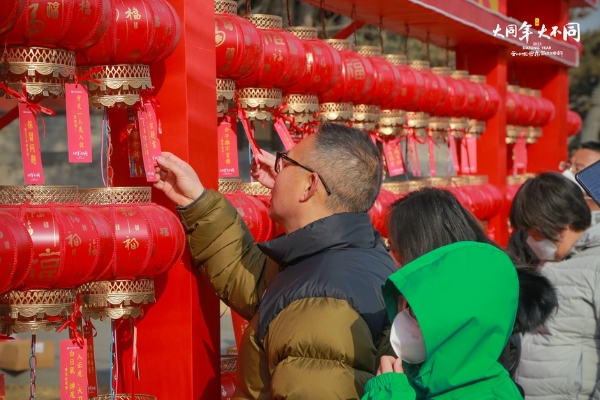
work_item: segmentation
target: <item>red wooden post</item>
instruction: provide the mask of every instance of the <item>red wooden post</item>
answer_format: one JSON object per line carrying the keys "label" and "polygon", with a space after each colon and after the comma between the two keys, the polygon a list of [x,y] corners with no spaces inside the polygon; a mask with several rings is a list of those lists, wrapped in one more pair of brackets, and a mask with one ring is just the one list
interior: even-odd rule
{"label": "red wooden post", "polygon": [[[506,90],[507,58],[506,49],[490,46],[471,46],[467,47],[458,47],[457,52],[457,69],[467,69],[471,75],[486,75],[487,83],[497,89],[500,96],[500,104],[497,114],[487,122],[486,129],[477,143],[477,158],[482,161],[478,163],[478,175],[487,175],[489,182],[498,188],[505,198],[506,194],[507,159],[507,146],[505,141],[506,133],[506,117],[505,112]],[[508,243],[508,231],[507,222],[508,212],[507,207],[502,207],[501,212],[490,220],[489,225],[493,231],[496,241],[503,246]]]}
{"label": "red wooden post", "polygon": [[566,68],[555,66],[543,66],[528,69],[526,81],[528,87],[542,89],[542,96],[551,101],[555,107],[555,117],[548,125],[544,127],[542,137],[534,144],[528,146],[528,172],[540,172],[550,170],[557,171],[560,161],[567,160],[567,147],[568,139],[567,116],[569,98],[568,75]]}
{"label": "red wooden post", "polygon": [[[218,399],[220,395],[220,362],[219,300],[205,279],[199,276],[191,265],[187,250],[182,260],[167,273],[155,278],[157,302],[149,307],[144,317],[136,322],[138,345],[140,380],[132,383],[130,326],[127,320],[119,327],[119,384],[121,392],[149,393],[160,399]],[[162,123],[161,144],[163,151],[170,151],[191,164],[198,173],[204,185],[209,188],[217,188],[217,126],[216,111],[214,19],[213,1],[169,0],[182,20],[182,36],[176,51],[164,62],[152,66],[151,75],[157,98],[160,103],[157,114]],[[128,170],[127,145],[124,134],[126,114],[123,110],[111,109],[109,114],[114,148],[112,163],[115,171],[114,186],[148,186],[143,178],[129,178]],[[153,190],[153,201],[174,210],[173,204],[157,191]]]}

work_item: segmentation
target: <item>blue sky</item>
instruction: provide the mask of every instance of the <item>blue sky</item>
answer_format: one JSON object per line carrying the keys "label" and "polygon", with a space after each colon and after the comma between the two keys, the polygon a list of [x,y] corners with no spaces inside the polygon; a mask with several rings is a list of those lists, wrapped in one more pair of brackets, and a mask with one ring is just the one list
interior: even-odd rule
{"label": "blue sky", "polygon": [[582,19],[575,20],[574,22],[579,22],[581,25],[581,32],[585,32],[589,30],[600,29],[600,6],[597,10],[592,10],[592,13],[586,17]]}

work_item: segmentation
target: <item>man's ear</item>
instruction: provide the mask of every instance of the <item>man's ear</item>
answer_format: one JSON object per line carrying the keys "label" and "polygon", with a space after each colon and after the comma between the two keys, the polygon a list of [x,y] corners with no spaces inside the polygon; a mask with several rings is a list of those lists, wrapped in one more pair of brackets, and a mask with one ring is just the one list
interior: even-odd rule
{"label": "man's ear", "polygon": [[308,201],[312,196],[316,194],[318,187],[319,180],[318,176],[316,172],[314,172],[309,175],[309,179],[310,185],[301,196],[300,201],[303,202]]}

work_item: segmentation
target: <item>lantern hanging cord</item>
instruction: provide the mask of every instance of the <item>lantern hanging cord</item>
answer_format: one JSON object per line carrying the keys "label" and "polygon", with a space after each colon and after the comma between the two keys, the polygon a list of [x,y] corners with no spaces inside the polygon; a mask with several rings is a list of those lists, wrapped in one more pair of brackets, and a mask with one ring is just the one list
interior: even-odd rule
{"label": "lantern hanging cord", "polygon": [[322,32],[323,39],[327,39],[327,34],[325,20],[324,0],[321,0],[320,3],[320,15],[323,33]]}
{"label": "lantern hanging cord", "polygon": [[352,24],[354,40],[354,44],[355,46],[359,44],[357,42],[357,38],[356,31],[357,33],[356,24],[356,5],[354,4],[352,5],[351,16]]}
{"label": "lantern hanging cord", "polygon": [[408,41],[410,30],[410,28],[408,24],[406,24],[405,27],[404,46],[404,53],[408,58]]}
{"label": "lantern hanging cord", "polygon": [[36,396],[36,373],[37,359],[35,354],[36,342],[36,334],[34,333],[31,337],[30,360],[29,358],[30,374],[30,400],[35,400]]}
{"label": "lantern hanging cord", "polygon": [[447,67],[449,67],[449,39],[447,36],[446,40],[445,57],[446,68]]}
{"label": "lantern hanging cord", "polygon": [[430,34],[428,30],[426,38],[426,53],[427,61],[430,62]]}
{"label": "lantern hanging cord", "polygon": [[380,46],[381,48],[382,54],[385,53],[384,50],[383,31],[383,16],[380,16],[379,33]]}
{"label": "lantern hanging cord", "polygon": [[288,25],[289,26],[291,27],[292,25],[291,13],[290,8],[290,0],[286,0],[287,17]]}

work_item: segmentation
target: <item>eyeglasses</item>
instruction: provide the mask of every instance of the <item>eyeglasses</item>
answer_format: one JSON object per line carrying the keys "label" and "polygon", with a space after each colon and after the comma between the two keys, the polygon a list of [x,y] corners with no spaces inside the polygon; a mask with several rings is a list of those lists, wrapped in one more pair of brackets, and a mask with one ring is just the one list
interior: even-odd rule
{"label": "eyeglasses", "polygon": [[572,165],[570,161],[561,161],[559,164],[558,169],[559,167],[559,171],[564,172],[562,171],[568,170],[566,169],[572,170]]}
{"label": "eyeglasses", "polygon": [[312,173],[316,173],[318,177],[323,185],[328,195],[331,195],[331,192],[326,184],[320,175],[315,171],[301,164],[287,156],[287,152],[280,152],[276,152],[276,157],[275,161],[274,168],[275,173],[279,173],[282,168],[282,159],[287,161],[294,165],[302,168],[307,171]]}

